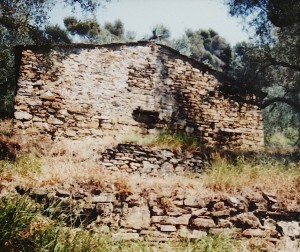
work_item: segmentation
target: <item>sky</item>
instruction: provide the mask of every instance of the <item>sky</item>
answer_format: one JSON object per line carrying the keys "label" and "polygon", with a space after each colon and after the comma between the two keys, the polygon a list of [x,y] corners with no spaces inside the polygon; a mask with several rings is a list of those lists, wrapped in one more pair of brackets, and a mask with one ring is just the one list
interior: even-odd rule
{"label": "sky", "polygon": [[[207,29],[211,28],[217,32],[229,42],[232,46],[238,42],[248,40],[248,35],[243,29],[241,20],[229,16],[227,7],[224,3],[224,0],[112,0],[103,8],[99,8],[96,14],[97,19],[102,26],[106,22],[114,22],[117,18],[123,21],[126,31],[135,31],[138,40],[145,36],[150,35],[155,25],[159,24],[163,24],[170,29],[172,38],[178,38],[183,35],[187,27],[193,30],[202,29]],[[63,27],[63,18],[72,14],[70,8],[64,8],[63,5],[57,5],[51,14],[51,23],[58,24]],[[77,17],[82,18],[81,12],[77,12]]]}

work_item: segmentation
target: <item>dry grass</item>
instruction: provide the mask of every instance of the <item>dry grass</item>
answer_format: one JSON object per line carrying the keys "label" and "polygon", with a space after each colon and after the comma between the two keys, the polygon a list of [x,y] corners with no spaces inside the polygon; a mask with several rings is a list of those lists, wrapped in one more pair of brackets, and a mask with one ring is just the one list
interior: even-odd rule
{"label": "dry grass", "polygon": [[156,132],[158,134],[148,135],[144,135],[136,133],[128,134],[124,136],[120,136],[119,138],[116,138],[116,142],[121,143],[130,143],[145,146],[160,148],[165,148],[170,149],[177,152],[182,152],[184,151],[194,153],[192,152],[198,151],[203,148],[203,146],[198,138],[186,134],[182,132],[180,133],[174,133],[164,130]]}
{"label": "dry grass", "polygon": [[152,177],[150,178],[143,178],[138,175],[132,175],[125,173],[108,171],[92,160],[87,160],[80,163],[67,159],[64,157],[48,157],[42,159],[42,168],[40,173],[33,174],[27,182],[32,186],[62,185],[66,188],[72,188],[76,185],[86,188],[92,187],[96,187],[102,190],[113,191],[123,194],[127,194],[138,193],[142,194],[146,193],[155,192],[165,196],[174,195],[187,189],[193,190],[197,190],[202,187],[202,191],[205,192],[202,181],[171,175],[159,178]]}
{"label": "dry grass", "polygon": [[[83,141],[70,140],[66,139],[56,142],[51,145],[44,145],[22,138],[25,143],[26,149],[31,154],[23,154],[21,158],[13,164],[14,169],[11,169],[13,163],[6,163],[6,167],[1,173],[11,175],[16,183],[26,184],[28,187],[49,186],[60,186],[60,187],[77,189],[81,186],[86,188],[91,187],[114,191],[124,194],[129,194],[131,192],[147,193],[153,191],[158,192],[164,196],[177,193],[178,191],[187,189],[196,190],[203,187],[202,181],[189,178],[185,178],[173,175],[161,177],[143,178],[137,175],[132,175],[122,172],[113,172],[105,170],[98,161],[102,152],[116,143],[110,139],[97,141],[93,138],[87,138]],[[24,169],[20,169],[23,164]]]}
{"label": "dry grass", "polygon": [[130,143],[145,146],[153,144],[155,141],[157,137],[156,135],[145,135],[137,133],[128,133],[128,134],[120,136],[116,139],[116,142],[121,143]]}
{"label": "dry grass", "polygon": [[[44,187],[61,188],[74,191],[81,189],[89,193],[96,189],[102,191],[109,191],[117,193],[122,196],[128,196],[132,194],[138,194],[143,197],[156,197],[162,208],[167,210],[173,206],[170,199],[179,196],[184,197],[190,194],[201,194],[201,197],[219,194],[238,194],[251,191],[263,190],[277,194],[284,198],[295,198],[300,199],[300,167],[298,162],[280,162],[259,154],[253,159],[247,159],[241,156],[233,162],[216,154],[213,162],[204,173],[196,178],[189,176],[180,176],[170,175],[162,177],[142,177],[119,172],[113,172],[105,170],[98,161],[100,153],[115,144],[115,140],[107,139],[100,141],[96,141],[92,138],[86,138],[85,141],[76,141],[68,140],[58,141],[50,145],[45,145],[24,139],[27,154],[19,155],[16,161],[0,160],[0,192],[6,185],[22,185],[29,187]],[[160,250],[152,250],[152,247],[145,243],[115,243],[102,235],[94,239],[88,231],[80,230],[74,241],[75,246],[79,245],[75,242],[80,239],[80,244],[86,244],[87,248],[99,244],[107,246],[105,251],[112,251],[112,245],[115,251],[204,251],[209,247],[213,251],[260,251],[266,246],[263,240],[261,244],[257,242],[234,240],[229,237],[208,237],[195,242],[186,241],[166,243]],[[61,240],[65,239],[64,232],[58,232],[60,227],[51,227],[36,220],[29,224],[29,231],[40,225],[45,226],[45,230],[37,229],[41,234],[41,241],[45,242],[46,237],[52,243],[51,236],[60,235]],[[21,233],[23,240],[27,240],[28,233]],[[71,229],[66,234],[73,234],[75,230]],[[68,248],[68,244],[62,243]],[[181,148],[179,144],[176,148]]]}
{"label": "dry grass", "polygon": [[[201,191],[202,196],[218,192],[223,193],[240,193],[244,191],[255,190],[264,190],[278,194],[288,198],[293,197],[300,198],[299,194],[300,188],[300,171],[299,164],[295,162],[286,164],[266,157],[262,155],[257,155],[256,159],[247,159],[241,156],[234,162],[216,155],[213,162],[202,175],[193,176],[178,176],[172,175],[161,177],[143,178],[136,175],[131,175],[120,172],[113,172],[105,170],[98,161],[101,152],[114,144],[111,141],[103,142],[88,138],[84,141],[75,141],[69,140],[59,141],[47,148],[44,147],[43,153],[36,155],[29,154],[21,156],[17,162],[2,164],[2,174],[12,176],[14,181],[34,187],[41,186],[60,186],[67,189],[70,188],[77,189],[81,186],[85,188],[91,187],[120,192],[120,194],[128,195],[132,192],[137,192],[141,194],[155,192],[159,193],[163,197],[167,197],[194,191]],[[31,143],[34,152],[38,151],[36,145]]]}
{"label": "dry grass", "polygon": [[[300,188],[300,170],[298,162],[289,162],[288,157],[286,162],[279,162],[257,153],[256,159],[246,159],[241,155],[234,163],[216,154],[213,162],[201,176],[194,177],[190,176],[171,176],[148,178],[144,178],[134,175],[130,175],[120,172],[111,172],[102,168],[98,158],[105,149],[110,148],[121,140],[109,138],[97,140],[88,137],[83,140],[58,139],[53,143],[47,145],[24,138],[15,141],[23,142],[22,149],[31,154],[22,154],[16,162],[6,161],[1,161],[1,174],[12,178],[17,183],[25,183],[29,186],[52,186],[59,185],[64,187],[77,188],[83,185],[87,188],[91,186],[119,191],[120,193],[127,194],[131,192],[149,193],[153,191],[160,193],[161,197],[194,191],[201,191],[201,194],[208,194],[217,192],[228,193],[239,193],[249,190],[265,190],[283,195],[283,196],[300,198],[299,194]],[[194,150],[200,145],[191,137],[163,133],[153,143],[153,138],[137,136],[135,141],[165,147],[176,149],[184,148]],[[2,138],[8,138],[2,134]],[[128,136],[128,140],[134,136]]]}
{"label": "dry grass", "polygon": [[216,157],[209,169],[207,169],[202,178],[205,186],[215,191],[236,192],[245,191],[251,189],[258,190],[264,190],[281,194],[282,196],[293,195],[300,199],[299,191],[300,168],[298,163],[289,163],[285,164],[275,160],[259,160],[259,158],[251,160],[247,160],[242,157],[234,164],[225,158]]}
{"label": "dry grass", "polygon": [[[81,186],[89,191],[91,188],[96,187],[102,190],[110,191],[114,191],[124,195],[128,195],[134,193],[147,194],[153,192],[159,193],[163,196],[175,195],[181,191],[202,189],[205,192],[202,181],[189,178],[185,178],[174,175],[170,175],[162,177],[143,178],[138,175],[132,175],[122,172],[112,172],[104,169],[98,161],[99,153],[109,146],[105,145],[98,146],[95,141],[91,142],[87,141],[83,143],[75,141],[65,141],[56,143],[52,148],[49,148],[47,154],[24,154],[15,162],[7,161],[3,161],[2,165],[1,174],[10,176],[15,184],[21,184],[30,187],[61,187],[74,190],[79,189]],[[33,151],[36,152],[35,145]]]}

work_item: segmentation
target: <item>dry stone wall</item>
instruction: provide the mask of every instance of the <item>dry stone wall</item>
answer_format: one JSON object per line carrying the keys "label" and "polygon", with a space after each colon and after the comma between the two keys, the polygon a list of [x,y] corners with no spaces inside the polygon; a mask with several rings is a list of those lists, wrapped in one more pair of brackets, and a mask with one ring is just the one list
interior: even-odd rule
{"label": "dry stone wall", "polygon": [[181,175],[188,173],[201,173],[204,169],[203,155],[199,153],[177,153],[168,149],[152,148],[129,144],[118,144],[115,148],[107,149],[101,154],[100,163],[106,170],[115,171],[144,176],[153,176],[153,177],[172,174]]}
{"label": "dry stone wall", "polygon": [[[181,130],[199,137],[207,144],[211,146],[228,146],[234,148],[249,148],[253,149],[263,145],[262,110],[248,102],[241,102],[220,89],[222,84],[218,78],[218,74],[207,66],[182,55],[168,47],[146,42],[124,44],[115,44],[99,46],[93,45],[80,45],[62,46],[50,48],[42,47],[18,47],[20,61],[18,85],[15,107],[15,133],[28,135],[39,140],[47,140],[65,137],[76,139],[80,139],[86,136],[102,137],[107,136],[116,136],[132,134],[155,134],[163,129]],[[253,100],[250,96],[244,98]]]}
{"label": "dry stone wall", "polygon": [[[299,220],[300,216],[300,209],[297,200],[289,200],[280,198],[270,193],[257,191],[251,195],[219,194],[221,193],[210,194],[204,193],[196,189],[179,187],[175,190],[159,192],[150,189],[146,191],[117,189],[113,186],[104,188],[91,184],[87,188],[84,184],[67,189],[65,184],[58,188],[50,185],[38,188],[25,188],[21,186],[15,187],[20,194],[28,193],[35,201],[63,206],[60,210],[72,219],[72,223],[83,224],[89,228],[106,232],[111,232],[114,240],[136,240],[145,239],[149,241],[165,241],[183,238],[200,239],[210,234],[214,235],[223,233],[238,238],[264,238],[267,247],[266,251],[286,251],[288,250],[280,250],[281,243],[287,239],[297,247],[295,250],[290,249],[289,251],[298,251],[299,246],[300,230]],[[139,180],[143,184],[143,179]]]}

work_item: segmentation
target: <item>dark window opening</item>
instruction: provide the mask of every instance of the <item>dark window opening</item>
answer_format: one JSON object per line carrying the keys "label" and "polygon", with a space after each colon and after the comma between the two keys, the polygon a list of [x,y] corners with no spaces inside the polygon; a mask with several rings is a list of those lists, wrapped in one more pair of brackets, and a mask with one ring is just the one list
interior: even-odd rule
{"label": "dark window opening", "polygon": [[146,125],[150,127],[154,127],[154,123],[155,125],[158,121],[159,123],[159,112],[155,111],[144,110],[139,107],[133,111],[132,115],[135,121],[146,124]]}

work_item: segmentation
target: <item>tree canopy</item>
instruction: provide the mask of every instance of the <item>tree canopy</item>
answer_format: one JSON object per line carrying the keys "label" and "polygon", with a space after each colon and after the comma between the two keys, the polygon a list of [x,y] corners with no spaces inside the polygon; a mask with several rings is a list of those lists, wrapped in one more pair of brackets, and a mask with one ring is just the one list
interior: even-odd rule
{"label": "tree canopy", "polygon": [[229,44],[225,40],[225,39],[219,36],[218,33],[211,29],[205,30],[200,29],[196,31],[188,30],[187,29],[186,34],[187,38],[190,44],[190,50],[191,56],[196,58],[211,65],[219,70],[224,70],[228,66],[231,59],[231,48]]}
{"label": "tree canopy", "polygon": [[297,0],[260,0],[262,1],[254,0],[226,0],[226,2],[229,7],[229,13],[234,16],[242,17],[246,21],[250,27],[255,27],[256,35],[260,37],[264,41],[269,40],[271,36],[272,31],[274,27],[281,28],[292,26],[299,24],[300,20],[300,2]]}
{"label": "tree canopy", "polygon": [[[260,106],[269,112],[265,117],[266,121],[265,125],[268,125],[268,117],[275,107],[278,115],[277,121],[283,120],[281,111],[286,110],[285,104],[289,105],[293,113],[300,119],[300,17],[300,1],[296,0],[266,0],[262,1],[250,0],[227,0],[231,15],[243,17],[246,22],[245,27],[251,32],[250,27],[254,28],[253,39],[254,43],[250,44],[241,44],[235,47],[234,52],[234,57],[229,74],[239,83],[266,92],[267,95]],[[298,144],[300,144],[300,123],[293,123],[299,130],[299,137]]]}

